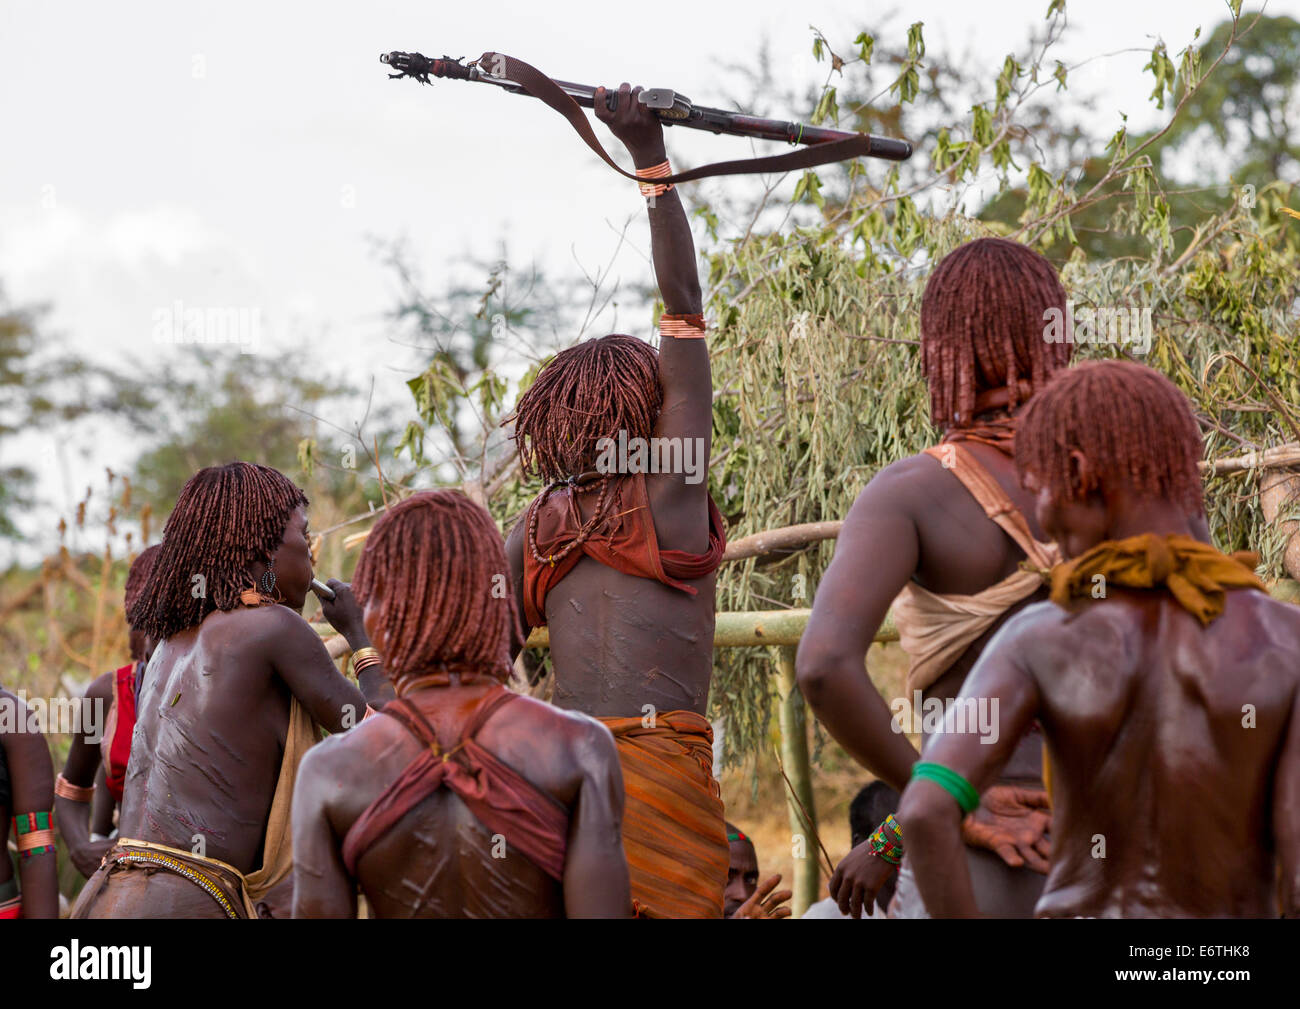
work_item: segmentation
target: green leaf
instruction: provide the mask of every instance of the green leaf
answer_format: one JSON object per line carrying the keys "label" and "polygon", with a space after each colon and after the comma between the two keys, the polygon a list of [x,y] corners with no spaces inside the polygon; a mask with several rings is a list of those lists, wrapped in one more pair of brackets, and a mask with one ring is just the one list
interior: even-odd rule
{"label": "green leaf", "polygon": [[908,28],[908,60],[913,62],[921,59],[925,53],[925,45],[922,34],[923,22],[915,22]]}
{"label": "green leaf", "polygon": [[1165,43],[1161,40],[1153,47],[1149,61],[1142,70],[1151,70],[1155,79],[1155,88],[1149,97],[1155,100],[1159,109],[1164,109],[1164,96],[1166,91],[1172,96],[1176,80],[1176,70],[1168,55]]}
{"label": "green leaf", "polygon": [[316,440],[312,438],[304,438],[298,443],[297,452],[299,466],[306,474],[309,479],[314,471],[315,453],[317,447]]}
{"label": "green leaf", "polygon": [[412,461],[418,464],[424,463],[423,445],[424,431],[423,427],[414,421],[409,421],[400,441],[393,451],[393,457],[398,458],[403,450],[407,450]]}
{"label": "green leaf", "polygon": [[828,118],[837,122],[839,113],[836,95],[836,88],[830,87],[824,91],[812,116],[813,125],[819,124]]}
{"label": "green leaf", "polygon": [[859,57],[864,63],[869,64],[872,58],[874,47],[874,37],[865,32],[861,32],[854,40],[854,44],[858,46],[859,52]]}

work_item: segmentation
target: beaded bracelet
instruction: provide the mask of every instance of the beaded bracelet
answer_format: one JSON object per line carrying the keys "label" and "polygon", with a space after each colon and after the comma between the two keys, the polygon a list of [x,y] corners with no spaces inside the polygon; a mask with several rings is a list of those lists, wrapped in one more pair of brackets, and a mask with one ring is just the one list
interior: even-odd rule
{"label": "beaded bracelet", "polygon": [[12,819],[18,852],[24,860],[38,855],[55,852],[55,839],[48,810],[29,813],[19,814]]}
{"label": "beaded bracelet", "polygon": [[869,843],[873,852],[891,865],[898,866],[904,853],[902,832],[901,827],[890,813],[869,838]]}

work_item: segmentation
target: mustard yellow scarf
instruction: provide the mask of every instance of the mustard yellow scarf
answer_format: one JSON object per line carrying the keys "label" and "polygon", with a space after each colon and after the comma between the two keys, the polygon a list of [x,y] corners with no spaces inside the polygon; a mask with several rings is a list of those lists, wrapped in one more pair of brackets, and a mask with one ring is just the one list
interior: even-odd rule
{"label": "mustard yellow scarf", "polygon": [[1071,598],[1093,596],[1096,575],[1101,575],[1105,582],[1136,589],[1163,589],[1168,591],[1180,605],[1206,626],[1224,611],[1226,590],[1237,588],[1266,589],[1252,569],[1259,563],[1258,553],[1240,551],[1229,556],[1206,544],[1187,536],[1175,535],[1160,536],[1148,533],[1120,540],[1104,541],[1073,560],[1054,566],[1051,570],[1051,601],[1065,608]]}

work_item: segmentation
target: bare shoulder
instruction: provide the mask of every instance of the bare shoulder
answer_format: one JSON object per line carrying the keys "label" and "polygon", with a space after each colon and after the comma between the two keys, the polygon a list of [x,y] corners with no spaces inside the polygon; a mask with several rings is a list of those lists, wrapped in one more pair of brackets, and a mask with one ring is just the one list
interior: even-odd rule
{"label": "bare shoulder", "polygon": [[207,638],[214,636],[222,637],[224,648],[245,649],[260,649],[272,645],[309,643],[313,639],[319,641],[319,636],[301,615],[282,605],[275,605],[226,611],[210,616],[200,628],[200,636]]}
{"label": "bare shoulder", "polygon": [[517,553],[522,557],[522,551],[526,529],[527,513],[525,512],[514,524],[506,535],[505,542],[507,554],[512,557]]}
{"label": "bare shoulder", "polygon": [[1295,662],[1294,657],[1300,653],[1300,606],[1273,598],[1266,592],[1254,589],[1227,592],[1223,615],[1218,619],[1227,622],[1224,627],[1230,637],[1247,647],[1242,650],[1243,657],[1248,654],[1260,655],[1278,675],[1288,676],[1294,681],[1300,684],[1300,663]]}
{"label": "bare shoulder", "polygon": [[1049,601],[1032,603],[1011,616],[998,630],[985,648],[984,653],[1014,656],[1015,664],[1041,681],[1049,680],[1076,667],[1080,659],[1124,652],[1130,647],[1132,636],[1141,632],[1140,621],[1132,608],[1112,600],[1099,605],[1082,605],[1076,609],[1067,610]]}
{"label": "bare shoulder", "polygon": [[363,725],[342,733],[331,734],[321,741],[311,747],[302,759],[298,773],[303,780],[327,777],[336,769],[349,763],[358,754],[359,746],[353,734],[363,732]]}
{"label": "bare shoulder", "polygon": [[927,498],[943,477],[943,470],[938,461],[922,452],[891,463],[879,470],[859,493],[849,513],[850,521],[856,514],[877,513],[883,508],[895,508],[901,511],[910,511],[917,497]]}
{"label": "bare shoulder", "polygon": [[105,672],[92,680],[87,687],[84,696],[89,699],[98,699],[108,701],[112,700],[114,676],[114,672]]}
{"label": "bare shoulder", "polygon": [[568,744],[579,759],[603,759],[607,757],[618,758],[612,735],[607,727],[597,719],[582,712],[558,708],[526,695],[520,695],[512,705],[516,717],[535,722],[539,729],[562,739]]}

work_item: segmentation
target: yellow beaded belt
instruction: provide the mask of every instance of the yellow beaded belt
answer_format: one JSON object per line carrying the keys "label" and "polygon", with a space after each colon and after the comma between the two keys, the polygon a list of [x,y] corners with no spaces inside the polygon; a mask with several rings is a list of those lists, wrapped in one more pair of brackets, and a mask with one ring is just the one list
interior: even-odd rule
{"label": "yellow beaded belt", "polygon": [[154,851],[140,852],[123,851],[112,856],[112,862],[149,863],[172,872],[185,878],[203,890],[216,901],[229,919],[236,919],[240,917],[218,884],[205,874],[188,866],[171,856]]}

